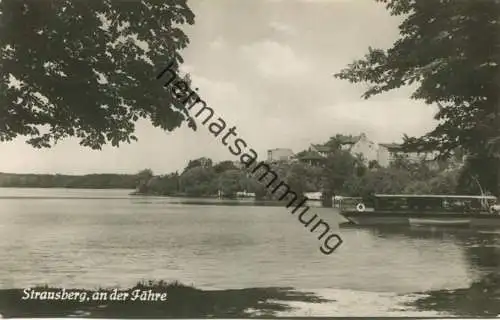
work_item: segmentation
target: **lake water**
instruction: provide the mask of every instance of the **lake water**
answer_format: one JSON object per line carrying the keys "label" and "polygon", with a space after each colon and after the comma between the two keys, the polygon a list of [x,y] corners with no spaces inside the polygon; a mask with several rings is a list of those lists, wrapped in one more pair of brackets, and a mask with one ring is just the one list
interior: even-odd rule
{"label": "lake water", "polygon": [[[487,275],[500,272],[500,235],[494,231],[483,233],[463,231],[346,229],[338,230],[345,243],[329,256],[320,253],[320,242],[285,207],[277,206],[224,205],[216,200],[203,200],[128,196],[129,190],[21,189],[0,188],[0,288],[21,288],[42,284],[68,288],[128,287],[142,280],[156,279],[175,280],[203,289],[219,289],[265,287],[291,287],[312,292],[335,301],[321,304],[291,302],[297,309],[291,315],[349,316],[378,315],[435,315],[442,310],[404,306],[404,303],[422,296],[415,293],[450,289],[467,288]],[[314,212],[335,227],[344,220],[333,209],[313,208]]]}

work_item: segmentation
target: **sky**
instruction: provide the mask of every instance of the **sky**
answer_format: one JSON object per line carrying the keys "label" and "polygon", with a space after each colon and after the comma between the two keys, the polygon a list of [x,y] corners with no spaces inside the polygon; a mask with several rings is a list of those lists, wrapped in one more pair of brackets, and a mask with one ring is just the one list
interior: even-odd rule
{"label": "sky", "polygon": [[[338,133],[356,135],[365,132],[369,139],[377,143],[400,142],[404,133],[414,136],[420,136],[431,130],[436,124],[433,116],[437,109],[421,101],[409,100],[413,88],[403,88],[366,100],[360,98],[367,86],[336,79],[332,76],[355,59],[363,57],[369,47],[389,48],[397,38],[399,19],[390,16],[383,6],[371,0],[188,0],[188,4],[196,15],[195,25],[184,28],[190,39],[190,46],[183,51],[185,63],[181,68],[192,75],[193,87],[198,87],[200,97],[230,126],[236,126],[238,135],[257,151],[259,158],[265,158],[267,149],[278,148],[291,148],[295,153],[305,149],[312,143],[321,143]],[[92,173],[135,173],[146,168],[152,169],[156,175],[183,169],[189,160],[201,157],[210,157],[215,161],[238,160],[203,125],[195,132],[185,126],[172,132],[167,132],[141,121],[137,127],[138,142],[116,148],[107,145],[100,152],[81,147],[76,139],[68,139],[49,149],[35,149],[25,143],[25,138],[0,143],[0,172],[81,174]]]}

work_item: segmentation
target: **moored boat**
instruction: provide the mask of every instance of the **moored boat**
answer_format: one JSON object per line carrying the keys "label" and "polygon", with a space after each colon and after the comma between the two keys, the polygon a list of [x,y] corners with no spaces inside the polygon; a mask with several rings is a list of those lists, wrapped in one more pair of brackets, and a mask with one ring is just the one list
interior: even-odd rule
{"label": "moored boat", "polygon": [[500,227],[500,207],[497,203],[497,199],[493,196],[449,195],[404,195],[376,194],[368,201],[360,201],[353,205],[341,204],[340,214],[350,222],[357,225],[404,225],[427,226],[458,226],[481,227]]}

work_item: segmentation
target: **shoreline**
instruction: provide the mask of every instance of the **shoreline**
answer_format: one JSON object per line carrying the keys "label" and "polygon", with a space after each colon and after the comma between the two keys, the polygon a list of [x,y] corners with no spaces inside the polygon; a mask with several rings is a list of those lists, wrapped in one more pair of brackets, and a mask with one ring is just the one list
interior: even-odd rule
{"label": "shoreline", "polygon": [[90,190],[94,189],[95,190],[134,190],[134,188],[126,188],[106,187],[86,187],[82,186],[74,187],[68,186],[70,187],[54,186],[0,186],[0,189],[73,189]]}
{"label": "shoreline", "polygon": [[[234,289],[198,289],[192,286],[185,285],[177,281],[167,282],[161,280],[141,282],[128,289],[72,289],[43,286],[33,287],[28,289],[41,293],[65,294],[72,293],[85,294],[88,299],[45,300],[37,299],[21,299],[28,296],[27,289],[0,289],[0,318],[14,318],[71,317],[94,318],[238,318],[296,316],[306,311],[309,316],[360,316],[360,314],[337,314],[342,308],[354,302],[349,299],[345,300],[343,290],[332,289],[335,293],[329,294],[324,290],[300,290],[290,287],[269,287]],[[398,316],[399,311],[416,316],[428,315],[440,315],[448,317],[494,317],[500,315],[500,292],[499,287],[500,275],[492,274],[472,284],[467,288],[461,288],[446,290],[431,290],[423,292],[414,292],[403,294],[384,294],[384,301],[395,303],[395,305],[386,305],[387,311],[378,310],[378,316]],[[372,293],[368,292],[359,292],[360,297],[370,298]],[[165,299],[153,299],[163,294]],[[94,294],[101,297],[94,300]]]}
{"label": "shoreline", "polygon": [[[321,303],[330,301],[319,297],[310,292],[300,292],[290,288],[258,288],[215,290],[202,290],[176,282],[148,281],[139,283],[129,289],[122,290],[106,289],[93,290],[85,289],[68,289],[48,287],[36,287],[30,288],[40,294],[45,292],[45,298],[48,293],[59,294],[77,293],[80,297],[84,296],[83,302],[77,299],[56,300],[22,299],[27,296],[25,289],[0,289],[0,315],[5,318],[22,317],[73,317],[77,316],[92,318],[148,318],[181,317],[185,318],[218,317],[233,317],[274,316],[279,312],[289,312],[293,309],[284,302]],[[166,299],[154,301],[152,294],[163,294]],[[100,294],[101,300],[96,299]],[[122,299],[128,295],[129,299]],[[138,292],[143,294],[142,299]],[[96,300],[92,300],[95,294]],[[102,298],[105,294],[106,299]]]}
{"label": "shoreline", "polygon": [[[216,195],[208,196],[192,196],[184,194],[176,194],[168,195],[149,193],[142,193],[133,191],[126,194],[126,196],[137,197],[145,197],[168,198],[195,199],[211,200],[215,200],[235,202],[242,201],[251,202],[274,204],[280,204],[283,202],[278,200],[272,199],[257,199],[254,197],[220,197]],[[43,187],[21,186],[17,187],[5,186],[0,186],[0,189],[54,189],[77,190],[135,190],[130,188],[117,188],[111,187],[107,188],[105,187],[101,188],[91,187]],[[321,203],[321,200],[313,199],[308,199],[308,202],[317,203]]]}

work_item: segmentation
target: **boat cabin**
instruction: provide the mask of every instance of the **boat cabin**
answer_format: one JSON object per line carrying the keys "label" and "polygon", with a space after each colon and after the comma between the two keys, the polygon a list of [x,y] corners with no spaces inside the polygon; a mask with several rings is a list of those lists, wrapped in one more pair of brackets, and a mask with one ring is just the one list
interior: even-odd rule
{"label": "boat cabin", "polygon": [[355,209],[357,204],[358,204],[363,201],[363,197],[349,197],[336,196],[333,200],[333,207],[335,208],[339,208],[344,210],[349,209]]}
{"label": "boat cabin", "polygon": [[490,211],[491,207],[496,204],[496,197],[492,196],[478,196],[444,195],[397,195],[375,194],[373,198],[374,210],[395,211],[433,211],[456,212],[471,212],[469,213]]}

